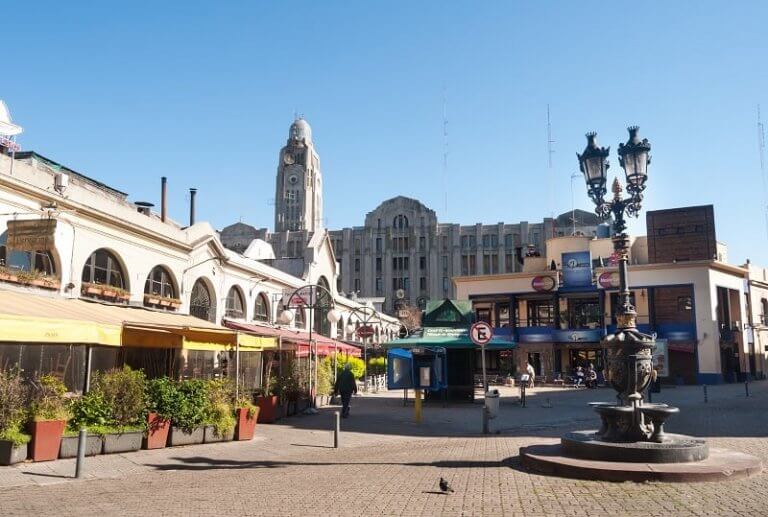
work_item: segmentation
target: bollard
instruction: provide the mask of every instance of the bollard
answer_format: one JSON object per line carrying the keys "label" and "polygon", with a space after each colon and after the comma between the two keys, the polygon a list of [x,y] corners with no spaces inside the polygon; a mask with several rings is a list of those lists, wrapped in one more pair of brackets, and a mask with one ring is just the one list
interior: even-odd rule
{"label": "bollard", "polygon": [[414,415],[416,423],[421,423],[422,415],[422,411],[421,390],[416,388],[414,391]]}
{"label": "bollard", "polygon": [[489,413],[487,405],[485,401],[484,401],[482,409],[482,430],[483,434],[489,434]]}
{"label": "bollard", "polygon": [[747,380],[746,379],[744,383],[745,389],[745,393],[746,397],[749,397],[749,385]]}
{"label": "bollard", "polygon": [[526,407],[526,386],[527,382],[522,382],[521,385],[521,405],[522,407]]}
{"label": "bollard", "polygon": [[334,441],[334,448],[339,448],[340,421],[340,414],[339,410],[334,412],[335,416]]}
{"label": "bollard", "polygon": [[707,403],[708,403],[708,397],[707,386],[705,383],[703,386],[704,398],[704,402]]}
{"label": "bollard", "polygon": [[87,435],[87,428],[81,428],[79,432],[78,441],[78,446],[76,462],[75,478],[80,479],[83,477],[84,462],[86,449]]}

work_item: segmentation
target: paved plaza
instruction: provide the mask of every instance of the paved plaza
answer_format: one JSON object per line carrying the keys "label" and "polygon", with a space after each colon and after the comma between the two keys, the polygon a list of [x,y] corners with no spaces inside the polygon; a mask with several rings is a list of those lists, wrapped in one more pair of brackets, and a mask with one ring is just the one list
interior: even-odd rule
{"label": "paved plaza", "polygon": [[[517,457],[519,447],[574,429],[590,428],[597,422],[584,403],[593,400],[611,400],[612,389],[580,390],[537,388],[530,394],[526,408],[518,407],[516,389],[502,389],[501,416],[492,423],[493,436],[480,436],[480,405],[426,404],[423,424],[412,423],[413,406],[404,406],[401,391],[372,394],[354,399],[351,419],[343,421],[342,448],[333,450],[331,429],[334,408],[323,409],[319,415],[294,417],[276,425],[260,425],[253,442],[215,444],[87,458],[87,480],[72,480],[73,460],[0,468],[0,506],[2,515],[535,515],[569,516],[586,515],[768,515],[768,476],[762,475],[729,483],[676,484],[658,483],[614,483],[570,480],[537,475],[523,470]],[[709,401],[704,404],[702,387],[667,388],[653,399],[681,406],[683,413],[669,422],[669,430],[707,437],[712,445],[752,453],[768,463],[768,383],[751,383],[748,399],[741,384],[708,388]],[[455,494],[441,495],[436,483],[442,475],[455,488]]]}

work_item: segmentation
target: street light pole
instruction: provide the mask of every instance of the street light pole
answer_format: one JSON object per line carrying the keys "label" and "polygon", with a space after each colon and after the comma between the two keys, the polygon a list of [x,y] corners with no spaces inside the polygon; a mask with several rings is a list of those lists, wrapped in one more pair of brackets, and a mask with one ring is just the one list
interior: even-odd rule
{"label": "street light pole", "polygon": [[[605,221],[612,216],[614,220],[612,241],[618,260],[619,284],[619,309],[617,313],[617,331],[604,339],[605,346],[613,351],[608,368],[611,382],[624,407],[600,408],[601,414],[609,415],[613,423],[610,428],[605,430],[602,437],[610,440],[649,441],[652,437],[654,426],[644,421],[643,406],[643,393],[652,379],[652,351],[655,347],[655,335],[643,334],[637,330],[637,314],[632,304],[628,283],[629,237],[626,231],[626,216],[637,217],[641,208],[647,175],[647,168],[650,163],[650,145],[647,139],[640,140],[637,126],[628,127],[629,139],[625,144],[620,144],[618,152],[620,164],[626,174],[626,190],[630,197],[622,198],[622,187],[617,177],[612,184],[612,199],[605,201],[607,178],[609,148],[598,147],[595,132],[586,134],[588,142],[584,152],[577,155],[588,189],[588,194],[596,206],[595,213]],[[632,411],[623,411],[630,406]]]}
{"label": "street light pole", "polygon": [[[363,325],[356,331],[358,332],[365,327],[366,333],[372,331],[369,324],[378,318],[379,327],[381,327],[381,319],[376,310],[370,307],[364,305],[360,307],[354,308],[348,319],[348,330],[354,332],[353,318],[355,318]],[[367,340],[369,336],[358,335],[357,337],[362,341],[364,350],[364,391],[368,392],[367,358]]]}

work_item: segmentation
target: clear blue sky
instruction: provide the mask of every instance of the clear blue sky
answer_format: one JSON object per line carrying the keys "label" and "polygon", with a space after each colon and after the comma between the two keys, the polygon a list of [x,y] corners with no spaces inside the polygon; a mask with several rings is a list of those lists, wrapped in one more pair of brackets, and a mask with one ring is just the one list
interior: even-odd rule
{"label": "clear blue sky", "polygon": [[[365,214],[387,198],[400,194],[415,197],[437,211],[439,220],[462,223],[534,220],[571,209],[570,175],[579,168],[574,153],[585,148],[584,132],[596,129],[601,143],[612,147],[612,172],[620,172],[614,149],[626,136],[625,126],[636,123],[653,144],[653,159],[645,209],[714,203],[719,240],[728,242],[731,263],[748,258],[768,266],[768,253],[756,131],[756,105],[762,104],[768,121],[768,3],[764,2],[381,2],[127,2],[29,2],[17,3],[2,24],[5,47],[0,93],[24,131],[20,144],[129,193],[133,200],[159,201],[159,176],[169,176],[171,216],[185,222],[188,186],[199,187],[199,216],[219,228],[240,219],[256,226],[273,227],[274,171],[295,110],[304,114],[312,126],[323,167],[326,217],[330,229],[363,224]],[[448,213],[443,210],[442,121],[444,86],[449,120]],[[547,165],[546,106],[550,104],[555,153],[552,176]],[[575,183],[577,207],[592,210],[582,182]],[[630,229],[644,233],[644,215]]]}

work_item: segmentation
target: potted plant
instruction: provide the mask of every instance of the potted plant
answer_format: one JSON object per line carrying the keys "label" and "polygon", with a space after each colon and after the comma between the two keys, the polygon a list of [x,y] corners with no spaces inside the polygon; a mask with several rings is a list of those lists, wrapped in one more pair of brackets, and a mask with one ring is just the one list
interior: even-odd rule
{"label": "potted plant", "polygon": [[110,415],[111,411],[103,393],[97,390],[91,391],[71,401],[70,408],[71,416],[61,442],[59,453],[59,458],[72,458],[77,456],[79,435],[80,428],[87,428],[85,456],[91,456],[101,454],[103,449],[103,435],[109,432]]}
{"label": "potted plant", "polygon": [[277,420],[280,416],[278,402],[279,404],[280,382],[282,378],[272,377],[272,367],[274,360],[274,352],[267,352],[267,359],[266,363],[263,388],[257,391],[255,398],[255,404],[259,407],[258,422],[263,423],[271,423]]}
{"label": "potted plant", "polygon": [[236,424],[235,418],[233,413],[234,391],[234,387],[232,383],[226,379],[217,379],[208,381],[207,392],[207,401],[204,422],[205,426],[204,433],[204,443],[218,442],[223,441],[231,441],[234,437],[234,432]]}
{"label": "potted plant", "polygon": [[194,379],[178,383],[176,393],[172,423],[169,435],[169,443],[172,446],[203,443],[204,433],[202,425],[206,416],[207,398],[207,382],[200,380]]}
{"label": "potted plant", "polygon": [[33,461],[48,461],[56,459],[59,454],[60,445],[65,426],[69,416],[67,401],[65,395],[67,390],[62,381],[52,375],[46,375],[33,382],[32,401],[30,405],[30,420],[28,428],[31,435],[30,454]]}
{"label": "potted plant", "polygon": [[91,296],[102,296],[104,290],[103,286],[98,284],[88,283],[83,282],[81,288],[81,293]]}
{"label": "potted plant", "polygon": [[145,293],[144,298],[145,303],[147,303],[151,305],[156,305],[160,303],[160,296],[157,294],[146,294]]}
{"label": "potted plant", "polygon": [[175,410],[178,397],[176,384],[173,380],[165,377],[148,380],[146,384],[147,413],[146,432],[142,447],[146,449],[164,448],[167,443],[172,417]]}
{"label": "potted plant", "polygon": [[22,432],[28,400],[28,391],[18,371],[0,371],[0,465],[9,465],[23,461],[27,458],[27,445],[30,440],[30,436]]}
{"label": "potted plant", "polygon": [[235,433],[235,440],[241,441],[250,440],[253,438],[256,425],[260,411],[259,407],[255,405],[246,397],[240,396],[236,402],[236,419],[237,423]]}
{"label": "potted plant", "polygon": [[103,434],[105,454],[133,451],[140,450],[144,433],[144,414],[146,406],[145,384],[146,380],[143,371],[131,369],[128,365],[121,368],[117,368],[96,376],[93,391],[102,395],[109,411],[108,426]]}

